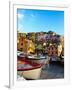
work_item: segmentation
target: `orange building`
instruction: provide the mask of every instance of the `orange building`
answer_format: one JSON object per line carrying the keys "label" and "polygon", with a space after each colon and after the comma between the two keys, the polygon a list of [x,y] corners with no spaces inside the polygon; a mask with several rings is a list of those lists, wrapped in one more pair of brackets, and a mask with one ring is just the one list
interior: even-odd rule
{"label": "orange building", "polygon": [[17,49],[24,52],[27,52],[27,44],[28,42],[26,38],[22,37],[20,37],[17,43]]}
{"label": "orange building", "polygon": [[60,55],[62,51],[62,45],[51,44],[48,48],[48,55],[51,56],[60,56]]}
{"label": "orange building", "polygon": [[17,50],[21,51],[27,54],[32,53],[30,52],[34,53],[35,49],[35,47],[34,43],[30,40],[27,39],[23,37],[20,37],[17,43]]}

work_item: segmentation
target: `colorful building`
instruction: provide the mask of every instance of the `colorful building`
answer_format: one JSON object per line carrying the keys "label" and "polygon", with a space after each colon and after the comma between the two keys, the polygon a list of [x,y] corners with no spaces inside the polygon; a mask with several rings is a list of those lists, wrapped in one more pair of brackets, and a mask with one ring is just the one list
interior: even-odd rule
{"label": "colorful building", "polygon": [[35,53],[35,46],[33,42],[31,41],[33,40],[28,40],[28,42],[27,53]]}
{"label": "colorful building", "polygon": [[17,48],[19,51],[23,51],[23,52],[27,53],[27,48],[28,40],[26,38],[22,37],[20,37],[17,44]]}
{"label": "colorful building", "polygon": [[51,56],[60,56],[60,55],[62,51],[62,45],[60,44],[61,45],[54,44],[50,44],[48,48],[48,55]]}
{"label": "colorful building", "polygon": [[32,41],[27,39],[23,37],[20,37],[18,42],[17,43],[17,50],[22,51],[27,54],[28,53],[34,53],[35,49],[34,43]]}

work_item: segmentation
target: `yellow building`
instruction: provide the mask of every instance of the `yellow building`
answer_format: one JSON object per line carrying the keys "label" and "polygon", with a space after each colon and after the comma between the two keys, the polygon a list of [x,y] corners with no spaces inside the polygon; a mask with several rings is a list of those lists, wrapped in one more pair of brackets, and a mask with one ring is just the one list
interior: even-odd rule
{"label": "yellow building", "polygon": [[28,42],[28,46],[27,49],[28,53],[35,53],[35,46],[33,42],[31,41],[33,40],[29,40]]}
{"label": "yellow building", "polygon": [[17,48],[19,51],[23,51],[23,52],[27,53],[27,46],[28,42],[26,38],[22,37],[20,37],[18,42],[17,43]]}
{"label": "yellow building", "polygon": [[60,39],[61,44],[64,49],[64,36],[61,36]]}
{"label": "yellow building", "polygon": [[34,43],[30,40],[27,39],[23,37],[20,37],[18,42],[17,43],[17,50],[22,51],[27,54],[32,53],[36,52],[35,51],[35,47]]}
{"label": "yellow building", "polygon": [[50,46],[49,44],[48,51],[48,55],[51,56],[60,56],[60,55],[62,51],[62,45],[60,44],[61,45],[52,44]]}
{"label": "yellow building", "polygon": [[22,37],[26,38],[26,33],[24,33],[17,31],[17,44],[19,41],[20,37]]}

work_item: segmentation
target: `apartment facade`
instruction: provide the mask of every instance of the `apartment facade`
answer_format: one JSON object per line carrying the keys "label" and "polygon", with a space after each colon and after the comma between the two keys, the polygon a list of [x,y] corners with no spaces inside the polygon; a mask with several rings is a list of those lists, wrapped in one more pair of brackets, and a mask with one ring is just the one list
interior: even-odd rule
{"label": "apartment facade", "polygon": [[54,44],[50,44],[48,48],[48,55],[51,56],[56,56],[57,57],[58,55],[59,57],[62,51],[62,45],[61,44],[59,45]]}
{"label": "apartment facade", "polygon": [[17,49],[20,51],[27,52],[27,43],[28,43],[27,39],[23,38],[25,37],[20,37],[17,44]]}
{"label": "apartment facade", "polygon": [[35,49],[34,43],[30,40],[27,39],[23,37],[20,37],[18,43],[17,44],[17,48],[18,50],[23,52],[26,53],[30,53],[30,52],[34,53]]}

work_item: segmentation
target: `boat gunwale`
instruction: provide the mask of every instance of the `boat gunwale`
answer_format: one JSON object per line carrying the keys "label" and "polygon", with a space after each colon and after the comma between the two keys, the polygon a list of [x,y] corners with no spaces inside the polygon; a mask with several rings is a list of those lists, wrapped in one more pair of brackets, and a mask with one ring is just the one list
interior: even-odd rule
{"label": "boat gunwale", "polygon": [[25,71],[37,69],[42,67],[44,65],[33,62],[28,61],[18,60],[21,61],[23,63],[25,63],[31,65],[33,67],[25,68],[17,68],[17,71]]}

